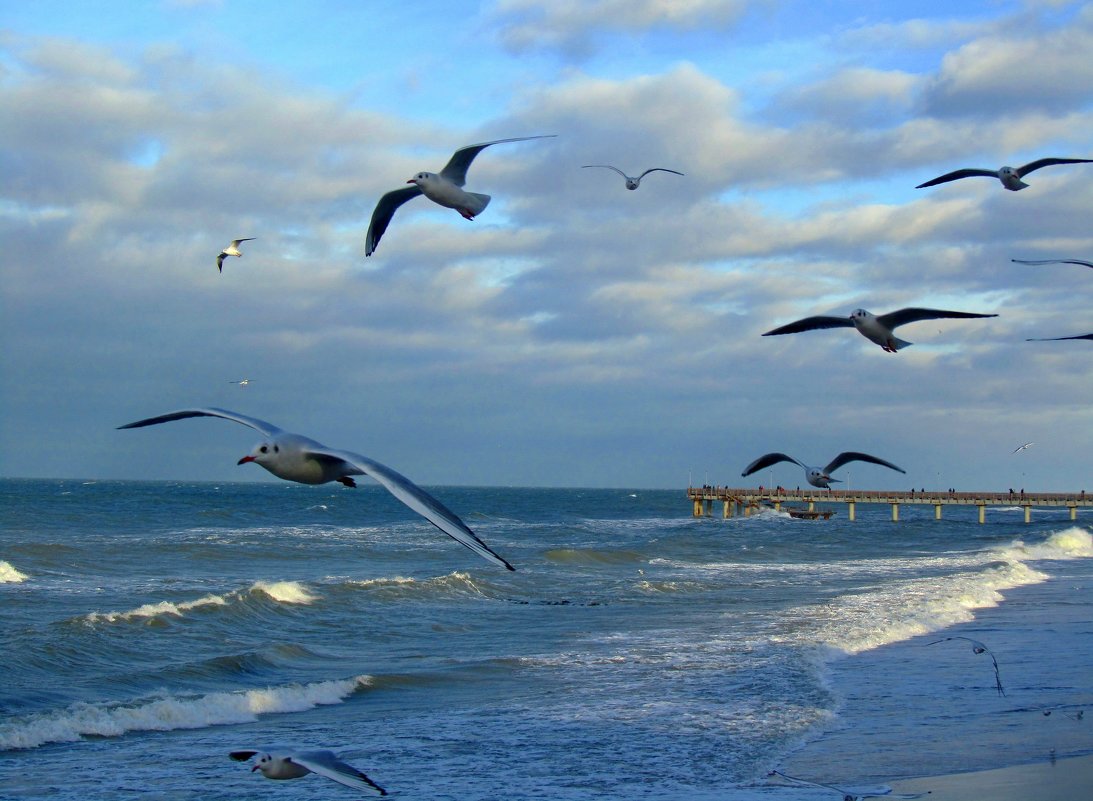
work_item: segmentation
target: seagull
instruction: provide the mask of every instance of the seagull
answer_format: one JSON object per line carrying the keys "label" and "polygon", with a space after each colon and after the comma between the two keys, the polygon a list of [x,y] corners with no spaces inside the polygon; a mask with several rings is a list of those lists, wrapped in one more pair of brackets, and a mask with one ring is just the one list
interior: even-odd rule
{"label": "seagull", "polygon": [[218,271],[222,273],[224,257],[228,256],[240,257],[243,255],[238,248],[241,243],[255,239],[254,237],[234,239],[233,241],[219,253],[217,260]]}
{"label": "seagull", "polygon": [[783,453],[773,452],[764,455],[749,464],[741,475],[745,477],[772,465],[777,463],[786,461],[795,463],[805,469],[807,482],[814,486],[830,490],[830,482],[841,483],[840,480],[832,478],[830,474],[841,466],[853,461],[863,461],[887,467],[902,473],[906,471],[891,463],[874,456],[859,452],[843,452],[836,457],[824,468],[811,467]]}
{"label": "seagull", "polygon": [[[1071,720],[1080,721],[1084,719],[1084,710],[1080,709],[1072,714],[1065,711],[1062,712],[1063,715]],[[1064,710],[1068,707],[1060,706],[1041,709],[1043,716],[1050,717],[1056,709]]]}
{"label": "seagull", "polygon": [[244,379],[231,381],[228,383],[237,384],[243,387],[247,386],[250,382],[250,378],[242,378]]}
{"label": "seagull", "polygon": [[267,751],[260,749],[240,749],[229,752],[229,756],[236,761],[246,761],[257,755],[258,759],[250,772],[260,771],[266,778],[280,780],[300,778],[310,773],[314,773],[355,789],[376,791],[381,795],[387,795],[387,791],[362,772],[342,761],[329,750],[315,750],[301,751],[280,748]]}
{"label": "seagull", "polygon": [[895,799],[917,799],[929,793],[929,792],[910,794],[893,794],[891,788],[886,786],[871,788],[852,788],[844,789],[832,785],[810,781],[791,776],[776,770],[772,770],[766,775],[771,776],[776,775],[784,779],[801,784],[833,790],[842,795],[844,801],[860,801],[865,798],[880,797]]}
{"label": "seagull", "polygon": [[352,476],[367,475],[374,479],[405,505],[425,518],[442,531],[487,560],[511,571],[516,569],[493,551],[452,512],[437,500],[398,472],[378,462],[352,452],[329,448],[305,436],[285,431],[265,421],[223,409],[210,407],[185,409],[123,425],[119,429],[137,428],[193,417],[217,417],[243,424],[260,432],[266,438],[236,464],[255,462],[279,478],[305,484],[318,484],[337,481],[348,487],[357,486]]}
{"label": "seagull", "polygon": [[1027,442],[1014,450],[1011,454],[1015,454],[1021,451],[1027,449],[1035,444],[1034,442]]}
{"label": "seagull", "polygon": [[996,687],[997,691],[1000,696],[1006,696],[1000,679],[999,668],[996,658],[992,651],[984,644],[976,640],[967,637],[959,636],[951,636],[926,644],[931,645],[952,640],[964,640],[970,643],[973,651],[976,655],[986,653],[991,657],[994,669],[996,680]]}
{"label": "seagull", "polygon": [[421,194],[439,205],[457,210],[466,220],[472,220],[485,209],[491,199],[489,195],[465,192],[462,188],[465,183],[467,171],[475,158],[484,148],[495,144],[553,137],[557,135],[536,136],[511,138],[465,146],[456,151],[439,174],[424,171],[416,173],[407,183],[413,186],[391,191],[382,196],[374,209],[366,236],[366,256],[372,255],[395,212],[401,205]]}
{"label": "seagull", "polygon": [[1093,262],[1079,259],[1057,259],[1031,260],[1011,259],[1012,262],[1021,264],[1032,265],[1043,265],[1059,263],[1060,264],[1074,264],[1093,268]]}
{"label": "seagull", "polygon": [[1061,164],[1084,163],[1093,162],[1093,159],[1063,158],[1048,157],[1037,160],[1018,168],[1004,166],[997,170],[970,168],[961,169],[948,173],[916,186],[918,189],[968,177],[981,176],[998,178],[1005,188],[1012,191],[1018,191],[1029,186],[1020,179],[1033,171],[1048,166]]}
{"label": "seagull", "polygon": [[634,177],[629,176],[617,168],[611,165],[582,165],[582,168],[588,168],[597,167],[610,169],[614,171],[624,178],[627,190],[635,190],[639,188],[641,180],[648,174],[655,171],[663,171],[683,176],[683,173],[673,170],[665,168],[651,168],[644,171],[640,176]]}
{"label": "seagull", "polygon": [[887,352],[893,353],[914,343],[902,340],[894,336],[893,329],[904,324],[931,319],[954,318],[979,318],[996,317],[998,314],[986,314],[919,308],[905,308],[887,314],[875,315],[864,309],[856,309],[849,317],[819,316],[808,317],[766,332],[761,336],[770,336],[797,333],[813,330],[842,327],[855,328],[864,336]]}
{"label": "seagull", "polygon": [[1093,333],[1088,334],[1050,338],[1038,338],[1026,339],[1026,341],[1051,341],[1074,340],[1093,340]]}

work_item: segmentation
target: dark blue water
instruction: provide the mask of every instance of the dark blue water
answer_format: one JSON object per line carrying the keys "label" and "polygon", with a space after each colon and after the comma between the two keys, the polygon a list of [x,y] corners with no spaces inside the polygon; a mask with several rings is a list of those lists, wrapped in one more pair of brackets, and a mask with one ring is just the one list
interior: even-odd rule
{"label": "dark blue water", "polygon": [[[774,513],[730,520],[693,518],[683,490],[657,491],[436,487],[430,489],[518,570],[513,574],[491,565],[418,518],[378,487],[0,480],[0,798],[350,798],[355,792],[317,777],[274,784],[227,758],[228,749],[285,743],[334,749],[396,795],[434,799],[824,797],[823,791],[770,787],[769,769],[845,785],[1093,752],[1093,723],[1075,715],[1093,702],[1093,534],[1084,517],[1071,523],[1064,511],[1038,510],[1028,526],[1018,510],[989,510],[986,526],[959,508],[936,522],[930,508],[904,508],[894,524],[886,507],[859,508],[859,520],[799,521]],[[954,634],[982,640],[996,656],[1006,696],[998,695],[989,654],[976,654],[964,639],[928,644]]]}

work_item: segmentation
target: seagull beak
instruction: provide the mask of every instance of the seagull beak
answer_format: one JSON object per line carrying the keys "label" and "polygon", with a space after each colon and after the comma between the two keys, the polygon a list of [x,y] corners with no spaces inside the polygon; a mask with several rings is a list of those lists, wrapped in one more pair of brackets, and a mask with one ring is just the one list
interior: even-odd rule
{"label": "seagull beak", "polygon": [[415,184],[415,182],[412,178],[405,183],[410,184]]}
{"label": "seagull beak", "polygon": [[237,462],[237,466],[250,462],[256,461],[255,456],[248,455],[243,457]]}
{"label": "seagull beak", "polygon": [[255,772],[259,770],[259,766],[257,763],[252,766],[251,771],[251,772]]}

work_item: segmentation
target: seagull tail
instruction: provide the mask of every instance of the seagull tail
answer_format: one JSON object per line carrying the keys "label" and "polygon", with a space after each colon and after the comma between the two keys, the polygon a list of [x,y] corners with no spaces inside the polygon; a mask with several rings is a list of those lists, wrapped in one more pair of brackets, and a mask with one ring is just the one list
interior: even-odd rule
{"label": "seagull tail", "polygon": [[488,195],[475,193],[466,193],[470,199],[467,209],[471,212],[472,216],[476,216],[482,212],[487,206],[492,198]]}
{"label": "seagull tail", "polygon": [[894,337],[891,340],[891,344],[893,345],[893,349],[897,351],[912,345],[914,343]]}

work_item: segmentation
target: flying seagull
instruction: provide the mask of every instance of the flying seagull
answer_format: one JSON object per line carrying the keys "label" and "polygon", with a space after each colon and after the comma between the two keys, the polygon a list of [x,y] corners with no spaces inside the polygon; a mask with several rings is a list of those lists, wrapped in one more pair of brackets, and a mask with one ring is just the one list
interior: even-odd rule
{"label": "flying seagull", "polygon": [[844,801],[860,801],[867,798],[880,797],[895,799],[917,799],[928,793],[902,794],[893,794],[890,787],[884,786],[869,788],[840,788],[832,785],[810,781],[791,776],[776,770],[772,770],[766,775],[771,776],[776,775],[786,780],[804,785],[823,788],[832,790],[842,795]]}
{"label": "flying seagull", "polygon": [[229,752],[229,756],[236,761],[246,761],[257,755],[258,757],[250,772],[260,771],[266,778],[280,780],[300,778],[310,773],[314,773],[354,789],[375,791],[380,795],[387,795],[387,791],[362,772],[342,761],[329,750],[317,750],[299,751],[280,748],[267,751],[260,749],[240,749]]}
{"label": "flying seagull", "polygon": [[614,171],[624,178],[627,190],[635,190],[639,188],[641,180],[648,174],[655,171],[663,171],[683,176],[683,173],[673,170],[665,168],[651,168],[646,170],[640,175],[636,177],[629,176],[617,168],[611,165],[582,165],[582,168],[606,168]]}
{"label": "flying seagull", "polygon": [[1011,259],[1012,262],[1022,264],[1030,265],[1065,264],[1074,264],[1093,268],[1093,262],[1079,259],[1057,259],[1031,260]]}
{"label": "flying seagull", "polygon": [[219,253],[217,260],[218,271],[222,273],[224,258],[228,256],[240,257],[243,255],[238,248],[241,243],[247,241],[253,241],[254,237],[234,239],[233,241]]}
{"label": "flying seagull", "polygon": [[1011,454],[1015,454],[1021,451],[1027,449],[1035,444],[1034,442],[1028,442],[1023,444],[1014,450]]}
{"label": "flying seagull", "polygon": [[552,137],[557,135],[536,136],[511,138],[465,146],[456,151],[439,174],[425,171],[416,173],[407,183],[413,186],[391,191],[382,196],[374,209],[366,235],[366,256],[373,255],[395,212],[402,204],[422,194],[439,205],[457,210],[466,220],[472,220],[485,209],[491,199],[489,195],[466,192],[461,188],[465,185],[467,171],[475,158],[484,148],[496,144]]}
{"label": "flying seagull", "polygon": [[484,558],[511,571],[516,569],[493,551],[450,510],[403,475],[380,463],[352,452],[329,448],[305,436],[285,431],[265,421],[219,408],[194,408],[181,410],[123,425],[119,429],[137,428],[194,417],[217,417],[243,424],[260,432],[265,438],[236,464],[255,462],[279,478],[306,484],[321,484],[336,480],[348,487],[357,486],[352,476],[366,475],[377,481],[400,501],[448,535]]}
{"label": "flying seagull", "polygon": [[1026,341],[1050,341],[1073,340],[1093,340],[1093,333],[1088,334],[1050,338],[1036,338],[1026,339]]}
{"label": "flying seagull", "polygon": [[970,643],[973,651],[976,655],[985,653],[990,656],[993,664],[996,680],[996,687],[997,691],[1000,696],[1006,696],[1000,678],[998,663],[992,651],[984,644],[976,640],[967,637],[959,636],[951,636],[926,644],[931,645],[954,640],[964,640]]}
{"label": "flying seagull", "polygon": [[978,176],[993,177],[999,179],[1005,188],[1012,191],[1019,191],[1029,185],[1020,180],[1028,174],[1043,167],[1062,164],[1083,163],[1093,162],[1093,159],[1063,158],[1048,157],[1037,160],[1018,168],[1004,166],[997,170],[970,168],[961,169],[948,173],[916,186],[920,189],[959,179]]}
{"label": "flying seagull", "polygon": [[239,386],[243,387],[248,386],[250,382],[250,378],[242,378],[244,379],[230,381],[229,383],[241,385]]}
{"label": "flying seagull", "polygon": [[807,482],[816,487],[830,489],[830,482],[841,483],[840,480],[832,478],[830,474],[841,466],[853,461],[862,461],[884,466],[902,473],[906,471],[891,463],[877,457],[859,452],[843,452],[836,457],[824,468],[811,467],[783,453],[773,452],[764,455],[749,464],[741,475],[745,477],[779,462],[793,462],[805,469]]}
{"label": "flying seagull", "polygon": [[914,343],[896,338],[892,330],[901,325],[924,320],[948,318],[979,318],[996,317],[998,314],[984,314],[921,308],[905,308],[887,314],[875,315],[864,309],[857,309],[849,317],[819,316],[808,317],[766,332],[762,336],[782,335],[814,330],[842,327],[855,328],[864,336],[887,352],[893,353]]}

